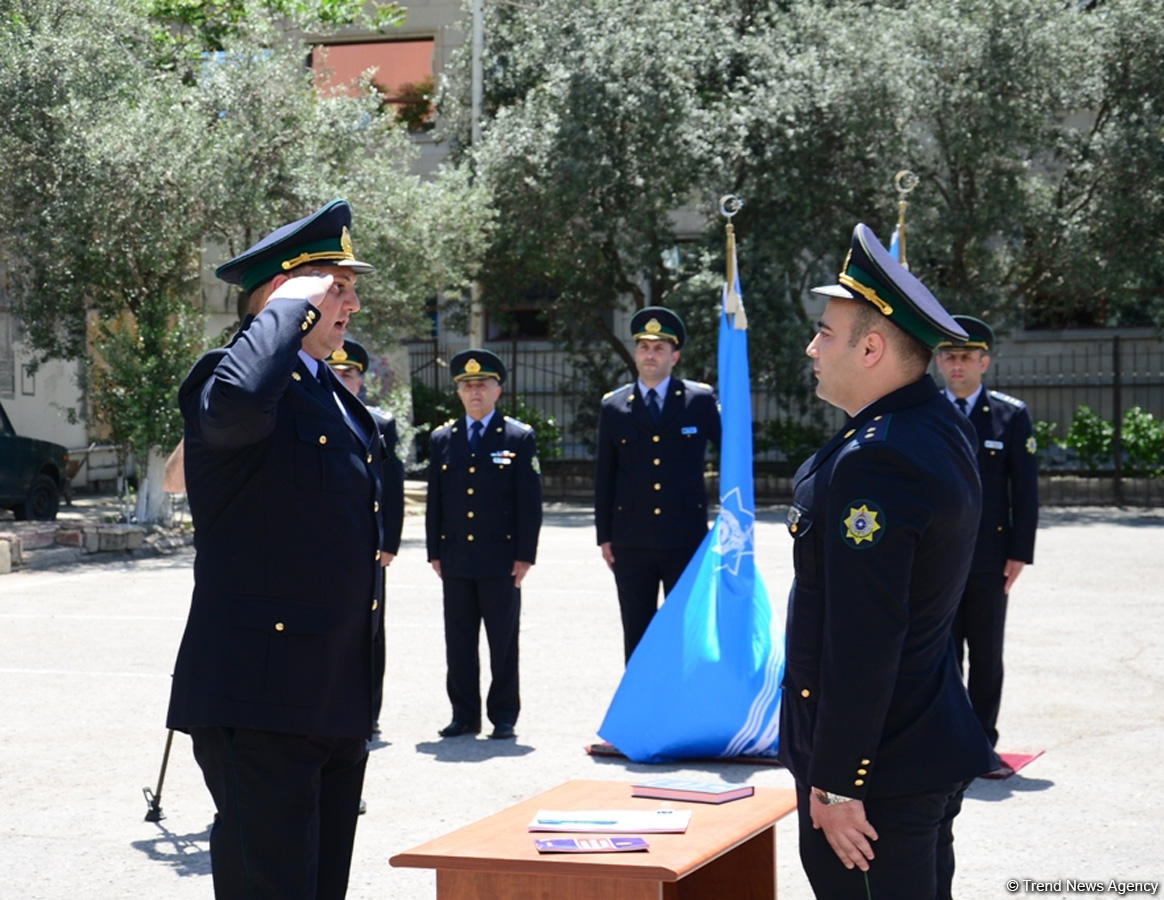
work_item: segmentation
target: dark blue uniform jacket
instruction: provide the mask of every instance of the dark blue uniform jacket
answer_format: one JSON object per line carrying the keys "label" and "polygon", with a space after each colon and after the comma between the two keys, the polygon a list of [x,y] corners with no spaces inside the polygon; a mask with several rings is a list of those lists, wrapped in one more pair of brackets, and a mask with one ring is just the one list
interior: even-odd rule
{"label": "dark blue uniform jacket", "polygon": [[1032,564],[1038,517],[1038,481],[1036,448],[1030,415],[1023,401],[998,391],[983,390],[968,417],[978,433],[976,442],[983,492],[983,509],[972,571],[1001,573],[1006,560],[1013,559]]}
{"label": "dark blue uniform jacket", "polygon": [[[195,529],[194,594],[175,668],[168,718],[170,728],[220,725],[324,736],[370,736],[372,687],[378,679],[371,648],[382,623],[380,554],[385,527],[381,491],[386,456],[372,416],[321,363],[326,386],[315,379],[298,356],[302,335],[318,319],[307,300],[280,299],[270,302],[227,348],[209,352],[195,365],[180,389],[179,399],[185,422],[185,465],[187,493]],[[357,437],[337,408],[337,396],[368,439]]]}
{"label": "dark blue uniform jacket", "polygon": [[509,575],[514,561],[535,562],[542,515],[540,471],[536,456],[535,433],[530,426],[495,412],[481,437],[475,455],[469,449],[463,416],[436,429],[431,435],[426,512],[426,537],[428,560],[440,559],[442,577],[479,578]]}
{"label": "dark blue uniform jacket", "polygon": [[949,632],[969,569],[981,507],[981,492],[968,424],[927,376],[872,403],[797,471],[788,529],[794,541],[795,578],[789,599],[786,629],[786,656],[779,757],[799,782],[856,798],[907,794],[973,778],[995,765],[992,750],[972,710],[956,666]]}
{"label": "dark blue uniform jacket", "polygon": [[386,455],[385,460],[382,507],[384,524],[383,550],[394,555],[398,553],[401,541],[404,517],[404,495],[403,491],[404,475],[403,464],[397,455],[398,432],[394,415],[377,407],[367,407],[377,426]]}
{"label": "dark blue uniform jacket", "polygon": [[657,426],[653,421],[635,382],[608,393],[602,400],[599,419],[595,491],[595,520],[598,544],[610,542],[617,546],[647,549],[692,549],[703,539],[708,527],[708,505],[704,474],[707,441],[720,445],[720,417],[714,391],[707,385],[672,377]]}

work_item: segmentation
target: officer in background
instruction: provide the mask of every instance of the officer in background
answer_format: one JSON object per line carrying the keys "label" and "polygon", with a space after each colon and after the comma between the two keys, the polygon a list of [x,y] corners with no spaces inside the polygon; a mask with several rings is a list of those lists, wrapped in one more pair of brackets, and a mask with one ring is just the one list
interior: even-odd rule
{"label": "officer in background", "polygon": [[[1032,563],[1038,516],[1037,451],[1030,414],[1022,400],[986,388],[982,380],[989,367],[994,335],[988,324],[973,316],[954,316],[970,337],[964,344],[940,343],[935,362],[944,379],[946,396],[974,426],[983,497],[983,508],[972,565],[953,630],[958,661],[961,668],[964,652],[968,653],[968,692],[973,706],[993,746],[998,742],[997,720],[1000,708],[1003,678],[1003,640],[1008,597],[1012,586],[1026,564]],[[1000,778],[1014,773],[1006,763],[990,775]]]}
{"label": "officer in background", "polygon": [[473,348],[455,354],[449,367],[466,415],[437,428],[431,435],[426,512],[426,539],[429,562],[442,581],[448,688],[453,720],[438,733],[445,738],[481,731],[480,669],[478,649],[480,625],[484,621],[490,656],[491,681],[486,700],[486,714],[494,726],[490,738],[512,739],[519,711],[518,644],[522,581],[535,560],[542,515],[540,471],[533,428],[495,411],[507,372],[500,359],[487,349]]}
{"label": "officer in background", "polygon": [[217,809],[209,843],[215,892],[219,897],[343,897],[346,889],[372,721],[373,685],[380,681],[372,650],[382,623],[381,591],[383,542],[382,491],[385,455],[372,417],[321,361],[341,345],[351,316],[361,308],[355,289],[357,276],[373,269],[352,254],[349,204],[337,199],[311,215],[281,227],[216,270],[222,281],[240,286],[254,315],[227,347],[208,352],[195,365],[178,392],[183,415],[185,484],[195,531],[194,592],[175,666],[167,725],[191,733],[193,750]]}
{"label": "officer in background", "polygon": [[816,896],[833,900],[891,897],[901,900],[949,898],[953,872],[952,821],[960,809],[964,783],[993,768],[997,760],[970,704],[957,669],[950,633],[972,557],[982,499],[970,426],[946,401],[926,371],[937,343],[966,336],[922,283],[898,264],[865,225],[858,223],[837,284],[813,289],[829,299],[805,353],[812,359],[819,397],[849,415],[843,428],[796,472],[788,529],[793,541],[794,581],[788,603],[779,757],[794,777],[797,788],[800,856]]}
{"label": "officer in background", "polygon": [[707,442],[720,443],[720,417],[714,390],[709,385],[671,376],[686,337],[682,318],[665,307],[646,307],[632,316],[631,328],[638,379],[603,396],[599,417],[595,493],[595,524],[602,557],[614,573],[623,627],[625,660],[629,660],[657,609],[660,583],[668,594],[708,531],[708,505],[704,474]]}
{"label": "officer in background", "polygon": [[[365,377],[369,364],[369,357],[365,348],[354,340],[345,338],[342,348],[336,350],[324,360],[347,389],[365,405],[375,422],[385,453],[384,485],[380,511],[382,516],[384,533],[381,562],[385,567],[391,564],[399,550],[404,518],[404,467],[397,453],[398,436],[395,418],[391,412],[366,403]],[[373,733],[380,732],[379,719],[383,694],[383,679],[386,668],[386,649],[385,628],[380,628],[375,648],[376,664],[381,673],[381,679],[376,688],[373,704]],[[383,606],[385,598],[383,591],[380,599]]]}

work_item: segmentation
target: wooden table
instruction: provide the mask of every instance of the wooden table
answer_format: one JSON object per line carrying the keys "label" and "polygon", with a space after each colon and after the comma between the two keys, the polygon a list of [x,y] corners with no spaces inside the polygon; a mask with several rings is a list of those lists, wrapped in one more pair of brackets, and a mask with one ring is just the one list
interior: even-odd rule
{"label": "wooden table", "polygon": [[[756,788],[753,796],[717,805],[631,797],[631,783],[577,779],[390,858],[391,866],[436,869],[437,900],[648,900],[722,900],[769,900],[776,897],[775,822],[796,808],[795,791],[788,789]],[[539,809],[649,809],[664,806],[692,810],[691,822],[684,834],[646,834],[649,851],[582,854],[539,854],[533,845],[536,838],[586,835],[528,832],[528,825]]]}

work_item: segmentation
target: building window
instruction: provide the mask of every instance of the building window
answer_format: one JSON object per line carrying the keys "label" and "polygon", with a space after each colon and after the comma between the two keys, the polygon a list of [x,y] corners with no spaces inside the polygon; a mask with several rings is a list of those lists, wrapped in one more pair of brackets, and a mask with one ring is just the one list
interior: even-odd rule
{"label": "building window", "polygon": [[372,69],[371,80],[381,94],[386,107],[391,107],[397,120],[403,122],[412,132],[425,132],[433,127],[432,97],[434,88],[433,67],[434,39],[422,39],[334,44],[313,48],[311,62],[318,88],[322,93],[337,92],[357,93],[360,76]]}

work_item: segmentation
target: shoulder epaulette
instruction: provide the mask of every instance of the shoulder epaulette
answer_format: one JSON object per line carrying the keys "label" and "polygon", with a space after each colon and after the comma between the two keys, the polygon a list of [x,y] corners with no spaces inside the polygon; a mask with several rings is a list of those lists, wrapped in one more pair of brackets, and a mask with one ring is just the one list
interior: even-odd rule
{"label": "shoulder epaulette", "polygon": [[856,442],[863,445],[883,441],[887,439],[892,414],[883,414],[876,417],[854,431],[853,438]]}
{"label": "shoulder epaulette", "polygon": [[533,431],[532,426],[522,422],[510,416],[504,416],[504,420],[524,431]]}
{"label": "shoulder epaulette", "polygon": [[633,383],[627,383],[612,390],[603,395],[602,399],[605,400],[620,392],[628,389],[632,387]]}
{"label": "shoulder epaulette", "polygon": [[1020,408],[1024,407],[1025,403],[1020,399],[999,391],[991,390],[989,392],[990,397],[1007,403],[1013,406]]}

